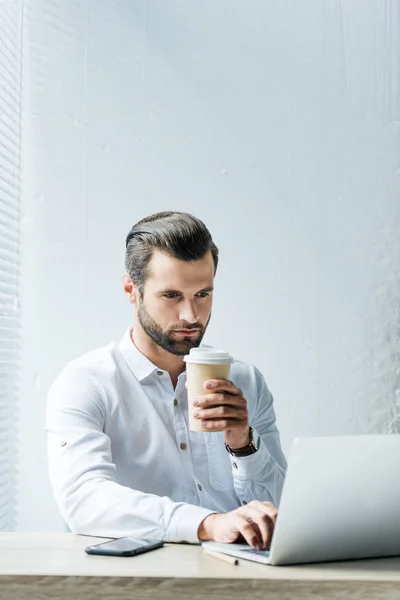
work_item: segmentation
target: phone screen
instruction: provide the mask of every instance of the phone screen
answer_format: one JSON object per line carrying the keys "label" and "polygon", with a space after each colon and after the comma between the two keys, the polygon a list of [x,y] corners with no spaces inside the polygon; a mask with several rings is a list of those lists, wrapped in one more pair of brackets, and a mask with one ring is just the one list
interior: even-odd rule
{"label": "phone screen", "polygon": [[164,543],[163,540],[151,540],[139,538],[133,538],[127,537],[113,540],[92,546],[85,549],[88,554],[98,554],[120,556],[131,556],[149,551],[158,548],[162,547]]}
{"label": "phone screen", "polygon": [[112,551],[119,551],[124,552],[138,549],[149,545],[153,545],[154,541],[144,539],[132,538],[126,537],[128,538],[122,538],[101,544],[101,547],[106,548]]}

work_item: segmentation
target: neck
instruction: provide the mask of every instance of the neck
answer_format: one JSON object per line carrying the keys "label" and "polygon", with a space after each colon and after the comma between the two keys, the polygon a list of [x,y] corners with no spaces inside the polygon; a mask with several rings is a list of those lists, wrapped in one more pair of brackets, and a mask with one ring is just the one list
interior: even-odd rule
{"label": "neck", "polygon": [[166,351],[155,343],[143,330],[140,326],[138,328],[136,325],[132,331],[131,336],[132,341],[138,350],[155,365],[162,370],[168,371],[174,388],[176,387],[178,376],[186,369],[186,365],[183,360],[183,356],[176,356]]}

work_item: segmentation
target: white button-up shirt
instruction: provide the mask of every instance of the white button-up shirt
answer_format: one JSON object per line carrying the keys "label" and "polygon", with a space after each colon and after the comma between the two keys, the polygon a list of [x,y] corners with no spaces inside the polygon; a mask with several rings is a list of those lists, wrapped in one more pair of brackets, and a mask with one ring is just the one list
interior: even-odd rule
{"label": "white button-up shirt", "polygon": [[179,541],[198,542],[197,530],[203,519],[213,512],[228,512],[254,499],[271,501],[278,506],[284,478],[286,462],[281,450],[272,397],[260,372],[253,366],[237,361],[232,365],[230,378],[243,392],[248,404],[249,421],[260,437],[258,451],[246,457],[233,457],[225,449],[223,432],[190,432],[188,422],[188,406],[185,371],[180,375],[175,391],[167,371],[161,370],[136,349],[132,341],[130,328],[119,344],[111,344],[91,352],[69,363],[52,385],[48,398],[46,427],[50,478],[55,498],[61,513],[71,530],[77,533],[111,537],[131,536]]}

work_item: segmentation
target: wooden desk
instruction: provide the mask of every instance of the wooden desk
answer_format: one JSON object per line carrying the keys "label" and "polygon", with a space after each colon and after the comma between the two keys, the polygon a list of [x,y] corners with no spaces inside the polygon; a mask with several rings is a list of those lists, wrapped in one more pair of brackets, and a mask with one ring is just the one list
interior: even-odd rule
{"label": "wooden desk", "polygon": [[0,533],[0,599],[57,600],[61,599],[88,600],[117,599],[154,600],[244,600],[329,599],[372,600],[400,599],[400,558],[380,559],[288,567],[271,567],[241,560],[239,566],[233,566],[203,555],[199,546],[169,544],[162,548],[140,556],[127,558],[87,556],[83,548],[104,539],[68,534]]}

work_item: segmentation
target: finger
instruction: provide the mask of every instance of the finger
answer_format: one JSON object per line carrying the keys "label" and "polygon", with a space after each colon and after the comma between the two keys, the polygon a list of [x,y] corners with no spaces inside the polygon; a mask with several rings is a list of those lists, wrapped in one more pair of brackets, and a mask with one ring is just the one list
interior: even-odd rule
{"label": "finger", "polygon": [[243,427],[246,423],[246,419],[232,418],[216,418],[212,419],[208,418],[204,419],[199,419],[203,427],[211,429],[222,430],[228,429],[237,430],[243,430]]}
{"label": "finger", "polygon": [[230,394],[235,395],[242,396],[242,392],[234,383],[229,380],[221,380],[213,379],[207,380],[204,384],[204,388],[209,389],[228,392]]}
{"label": "finger", "polygon": [[274,530],[274,524],[271,518],[267,515],[262,515],[257,522],[258,527],[259,527],[262,538],[263,544],[263,548],[268,549],[270,548],[271,543]]}
{"label": "finger", "polygon": [[217,419],[231,419],[240,421],[247,420],[247,410],[241,407],[233,407],[225,405],[210,408],[206,408],[199,410],[194,410],[194,417],[198,419],[212,420]]}
{"label": "finger", "polygon": [[[260,528],[263,532],[263,540],[265,543],[265,547],[269,547],[271,540],[277,517],[278,511],[274,504],[268,501],[259,501],[255,500],[243,507],[239,508],[240,514],[250,515],[250,511],[255,510],[261,515],[261,519],[264,521],[264,525],[260,525]],[[258,524],[259,522],[253,513],[252,517]],[[265,538],[265,526],[268,531],[266,541]]]}
{"label": "finger", "polygon": [[261,505],[259,508],[262,512],[270,517],[274,525],[275,525],[276,519],[277,519],[278,511],[274,504],[270,502],[266,501],[253,501]]}
{"label": "finger", "polygon": [[193,406],[206,407],[211,407],[223,405],[236,406],[240,406],[247,407],[247,403],[242,397],[233,395],[226,393],[221,392],[219,393],[207,394],[207,395],[196,397],[193,402]]}
{"label": "finger", "polygon": [[231,419],[229,420],[225,419],[223,420],[201,420],[201,426],[208,430],[217,432],[234,429],[237,424],[243,422]]}
{"label": "finger", "polygon": [[238,514],[237,513],[235,523],[235,527],[238,531],[243,537],[246,542],[254,549],[259,550],[262,548],[262,539],[258,528],[253,522]]}
{"label": "finger", "polygon": [[252,508],[256,508],[262,514],[267,516],[271,521],[274,527],[276,522],[278,511],[276,507],[275,507],[273,503],[266,501],[252,501],[245,506],[239,509],[242,514],[245,509]]}
{"label": "finger", "polygon": [[274,527],[274,524],[270,516],[264,513],[257,508],[253,507],[250,505],[246,505],[246,510],[242,513],[244,517],[253,522],[257,526],[259,530],[263,548],[268,548],[270,544]]}

